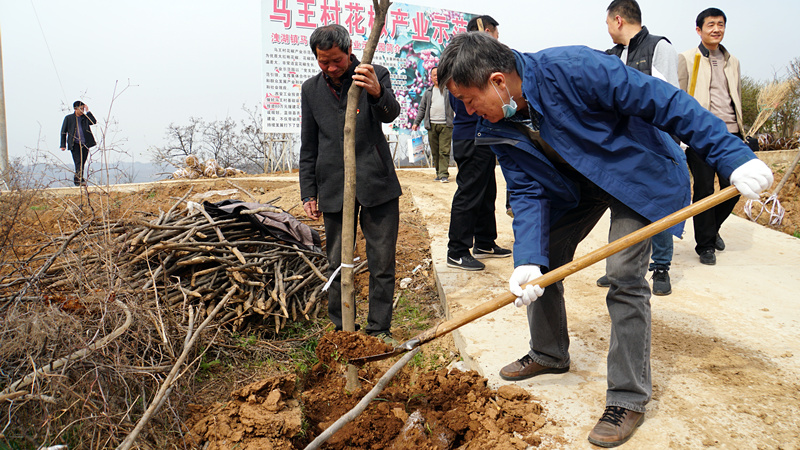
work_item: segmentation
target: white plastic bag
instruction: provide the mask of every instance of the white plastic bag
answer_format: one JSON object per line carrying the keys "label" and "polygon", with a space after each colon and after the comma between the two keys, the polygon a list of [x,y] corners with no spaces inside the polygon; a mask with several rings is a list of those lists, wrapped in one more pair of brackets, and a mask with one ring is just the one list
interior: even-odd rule
{"label": "white plastic bag", "polygon": [[409,163],[415,163],[424,159],[425,157],[425,148],[422,134],[420,133],[412,132],[411,137],[408,142],[408,157]]}

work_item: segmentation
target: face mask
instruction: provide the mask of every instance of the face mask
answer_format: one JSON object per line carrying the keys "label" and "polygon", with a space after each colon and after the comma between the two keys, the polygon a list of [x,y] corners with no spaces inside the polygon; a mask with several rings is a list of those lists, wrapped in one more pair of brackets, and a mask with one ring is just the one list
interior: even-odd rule
{"label": "face mask", "polygon": [[517,110],[517,104],[511,95],[506,85],[506,90],[509,96],[510,101],[507,103],[503,100],[498,91],[495,85],[491,83],[492,86],[503,103],[502,110],[505,118],[510,118],[514,116]]}

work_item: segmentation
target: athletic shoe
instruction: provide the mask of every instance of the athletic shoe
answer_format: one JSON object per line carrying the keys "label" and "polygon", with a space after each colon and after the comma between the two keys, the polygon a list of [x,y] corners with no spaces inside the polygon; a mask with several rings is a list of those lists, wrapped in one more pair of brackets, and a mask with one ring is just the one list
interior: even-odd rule
{"label": "athletic shoe", "polygon": [[441,180],[442,183],[447,183],[449,182],[448,177],[442,177]]}
{"label": "athletic shoe", "polygon": [[662,269],[655,269],[652,276],[653,282],[653,287],[652,291],[654,295],[663,296],[671,294],[671,285],[668,270]]}
{"label": "athletic shoe", "polygon": [[473,253],[474,257],[478,259],[493,258],[505,258],[511,256],[512,252],[511,250],[505,249],[496,245],[489,249],[481,249],[477,247],[473,247]]}
{"label": "athletic shoe", "polygon": [[438,175],[433,181],[441,181],[441,179]]}
{"label": "athletic shoe", "polygon": [[447,267],[457,268],[470,271],[477,271],[482,270],[486,267],[484,264],[478,261],[471,255],[466,255],[456,258],[449,256],[447,258]]}

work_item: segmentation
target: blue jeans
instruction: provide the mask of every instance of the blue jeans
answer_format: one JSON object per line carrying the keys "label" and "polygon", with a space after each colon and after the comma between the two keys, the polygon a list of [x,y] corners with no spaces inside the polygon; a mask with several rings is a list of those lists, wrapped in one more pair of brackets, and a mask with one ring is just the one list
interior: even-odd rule
{"label": "blue jeans", "polygon": [[[650,359],[651,320],[649,283],[645,279],[651,252],[651,243],[648,238],[607,258],[606,272],[611,285],[605,298],[612,324],[607,364],[607,406],[618,406],[642,413],[652,394]],[[550,267],[556,268],[573,260],[576,247],[589,233],[599,220],[607,207],[611,208],[610,242],[648,225],[649,221],[612,197],[592,183],[584,179],[581,183],[581,199],[579,204],[550,228]],[[527,312],[531,337],[529,354],[534,361],[547,367],[564,368],[570,365],[569,342],[563,283],[559,282],[546,288],[543,296],[528,306]]]}
{"label": "blue jeans", "polygon": [[665,230],[651,238],[652,242],[652,262],[650,263],[649,270],[652,271],[659,269],[669,270],[673,254],[673,235],[667,230]]}

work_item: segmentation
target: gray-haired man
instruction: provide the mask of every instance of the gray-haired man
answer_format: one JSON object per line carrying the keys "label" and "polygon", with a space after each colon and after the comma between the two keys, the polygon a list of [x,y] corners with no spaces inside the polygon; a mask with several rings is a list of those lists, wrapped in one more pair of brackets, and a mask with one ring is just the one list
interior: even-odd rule
{"label": "gray-haired man", "polygon": [[[528,353],[500,370],[502,379],[520,380],[546,373],[564,373],[570,369],[569,338],[562,282],[543,288],[532,285],[521,287],[549,270],[570,262],[580,241],[586,237],[608,207],[611,211],[610,240],[616,240],[689,204],[689,173],[681,164],[681,150],[666,132],[672,133],[691,146],[747,196],[752,198],[772,184],[772,173],[741,140],[728,133],[725,124],[673,86],[625,66],[619,58],[584,47],[564,47],[523,54],[515,52],[484,33],[467,33],[455,36],[442,55],[439,66],[439,81],[471,111],[481,115],[475,142],[490,146],[497,156],[509,187],[514,214],[514,270],[508,284],[518,306],[527,305],[530,336]],[[651,246],[649,238],[608,258],[607,272],[612,283],[605,298],[612,324],[607,369],[606,410],[589,435],[590,442],[609,448],[626,442],[641,423],[652,392],[650,365],[650,290],[646,278]],[[682,223],[671,229],[676,235],[682,231]]]}

